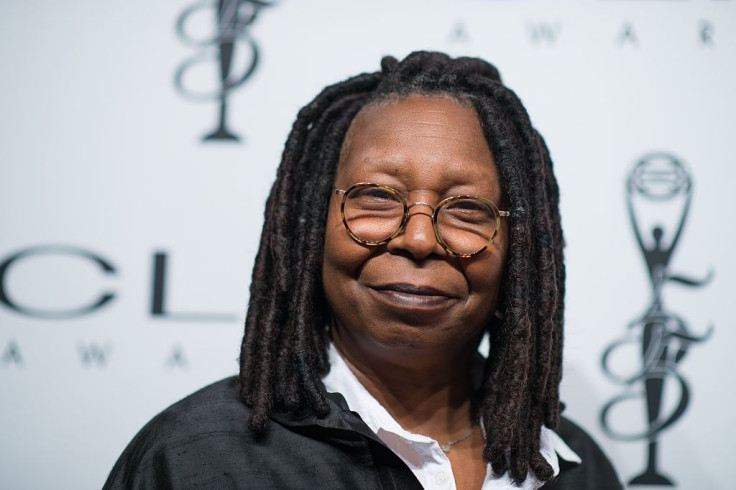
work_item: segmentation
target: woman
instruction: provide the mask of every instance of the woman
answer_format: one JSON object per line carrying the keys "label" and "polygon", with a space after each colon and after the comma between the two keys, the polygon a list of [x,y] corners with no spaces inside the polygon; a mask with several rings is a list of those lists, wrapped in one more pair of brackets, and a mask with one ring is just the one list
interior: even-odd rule
{"label": "woman", "polygon": [[[221,380],[169,408],[147,425],[123,453],[105,487],[326,488],[621,488],[608,460],[584,432],[560,417],[559,386],[561,371],[564,271],[557,187],[547,149],[516,96],[501,83],[497,70],[482,60],[417,51],[402,61],[384,57],[381,72],[361,75],[327,88],[300,112],[289,138],[268,203],[261,245],[255,265],[238,379]],[[488,361],[479,357],[476,350],[484,333],[491,339]]]}

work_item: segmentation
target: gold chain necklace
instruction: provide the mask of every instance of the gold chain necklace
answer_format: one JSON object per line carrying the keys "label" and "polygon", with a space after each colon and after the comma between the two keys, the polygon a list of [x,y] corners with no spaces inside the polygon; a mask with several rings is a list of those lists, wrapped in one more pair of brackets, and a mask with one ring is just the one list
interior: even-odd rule
{"label": "gold chain necklace", "polygon": [[478,424],[474,424],[468,432],[459,438],[446,443],[441,446],[441,450],[442,449],[444,453],[449,453],[453,446],[468,439],[473,433],[478,426]]}

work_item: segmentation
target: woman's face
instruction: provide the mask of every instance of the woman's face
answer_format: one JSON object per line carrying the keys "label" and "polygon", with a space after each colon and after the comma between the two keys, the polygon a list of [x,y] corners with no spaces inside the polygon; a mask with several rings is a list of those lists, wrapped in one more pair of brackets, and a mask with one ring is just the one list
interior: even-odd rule
{"label": "woman's face", "polygon": [[[428,206],[413,207],[404,233],[394,238],[386,245],[375,247],[359,244],[351,238],[341,220],[340,196],[334,194],[328,211],[323,268],[323,286],[333,317],[333,336],[362,350],[364,354],[396,353],[398,349],[419,353],[457,355],[475,347],[481,331],[495,310],[507,249],[507,229],[503,221],[494,241],[486,250],[471,258],[451,257],[436,240]],[[346,189],[357,182],[371,182],[391,186],[407,196],[409,204],[420,201],[434,206],[448,196],[467,194],[481,196],[494,202],[502,209],[502,194],[495,165],[475,111],[447,97],[412,96],[402,100],[382,103],[363,110],[353,122],[345,141],[335,180],[335,188]]]}

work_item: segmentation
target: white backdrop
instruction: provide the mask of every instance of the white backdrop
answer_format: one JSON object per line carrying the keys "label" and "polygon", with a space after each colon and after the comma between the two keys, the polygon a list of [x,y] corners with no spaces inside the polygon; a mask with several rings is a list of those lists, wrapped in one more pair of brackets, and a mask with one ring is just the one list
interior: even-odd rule
{"label": "white backdrop", "polygon": [[[736,132],[736,5],[731,0],[635,1],[408,1],[280,0],[261,10],[246,31],[261,53],[253,75],[228,96],[227,126],[242,137],[242,142],[200,141],[217,124],[218,103],[191,101],[175,89],[174,76],[183,63],[205,50],[186,44],[177,33],[177,20],[192,2],[171,0],[122,2],[26,0],[0,4],[0,260],[4,302],[0,302],[0,488],[99,488],[126,443],[151,416],[200,386],[235,373],[251,269],[260,232],[263,208],[285,138],[297,111],[324,86],[359,72],[377,70],[382,54],[405,55],[418,48],[481,56],[498,65],[507,84],[519,94],[551,149],[561,190],[568,270],[564,398],[568,415],[589,430],[610,456],[625,482],[645,468],[645,442],[619,442],[604,434],[599,420],[602,407],[625,388],[608,380],[600,366],[604,349],[627,334],[627,325],[643,313],[652,299],[649,278],[626,212],[625,180],[639,157],[663,150],[682,159],[693,177],[693,199],[688,220],[671,264],[673,272],[698,278],[714,271],[712,282],[700,288],[666,285],[665,302],[699,335],[714,327],[711,339],[693,345],[677,368],[691,388],[690,406],[681,418],[659,437],[658,467],[684,489],[732,489],[733,429],[734,311],[734,136]],[[186,20],[187,33],[205,36],[217,30],[211,1]],[[217,65],[213,59],[185,74],[192,87],[217,86]],[[68,318],[41,318],[30,313],[69,311],[90,305],[107,293],[112,298],[94,311]],[[233,64],[233,76],[243,72],[250,52],[241,40]],[[637,430],[645,427],[643,401],[624,423]],[[616,359],[625,370],[639,362],[632,352]],[[667,387],[665,406],[676,404],[679,394]],[[156,290],[164,302],[151,312]],[[158,255],[159,284],[153,287]]]}

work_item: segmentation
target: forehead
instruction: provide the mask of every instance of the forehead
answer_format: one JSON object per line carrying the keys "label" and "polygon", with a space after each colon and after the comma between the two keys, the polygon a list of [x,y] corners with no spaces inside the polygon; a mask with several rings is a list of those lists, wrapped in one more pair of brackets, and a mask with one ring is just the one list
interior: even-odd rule
{"label": "forehead", "polygon": [[[338,180],[344,177],[348,184],[363,180],[380,180],[388,184],[385,177],[399,179],[409,187],[434,189],[442,186],[497,185],[497,174],[490,149],[483,133],[477,114],[473,108],[449,96],[423,96],[415,95],[397,100],[389,100],[367,107],[356,116],[345,138],[338,168]],[[494,193],[492,189],[483,189],[485,194]]]}

